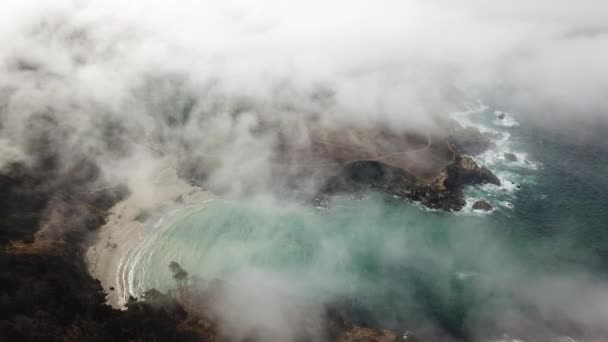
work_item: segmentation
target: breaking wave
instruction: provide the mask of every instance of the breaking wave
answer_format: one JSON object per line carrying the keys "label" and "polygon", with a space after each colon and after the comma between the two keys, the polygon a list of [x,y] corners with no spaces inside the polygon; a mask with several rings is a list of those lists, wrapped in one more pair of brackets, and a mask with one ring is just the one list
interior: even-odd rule
{"label": "breaking wave", "polygon": [[513,209],[513,202],[519,190],[526,186],[533,186],[535,181],[535,172],[543,166],[530,158],[527,152],[523,150],[524,147],[517,143],[519,123],[512,114],[498,110],[494,110],[480,102],[470,105],[465,105],[464,110],[453,113],[449,116],[458,122],[461,126],[474,128],[489,138],[492,143],[489,149],[473,157],[476,161],[492,170],[501,181],[501,186],[488,185],[470,188],[465,191],[465,198],[467,203],[462,212],[464,214],[482,214],[482,212],[473,210],[472,206],[478,200],[482,199],[488,201],[494,208],[505,209]]}

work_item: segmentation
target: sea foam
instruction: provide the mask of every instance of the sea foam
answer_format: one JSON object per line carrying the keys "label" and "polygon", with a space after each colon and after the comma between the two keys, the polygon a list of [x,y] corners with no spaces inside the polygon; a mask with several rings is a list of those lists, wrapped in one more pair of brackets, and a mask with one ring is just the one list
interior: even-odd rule
{"label": "sea foam", "polygon": [[[541,165],[531,160],[527,152],[519,150],[513,145],[513,138],[514,130],[520,126],[519,122],[514,118],[513,114],[499,110],[494,110],[480,102],[470,104],[465,104],[462,111],[451,113],[450,117],[455,120],[463,127],[477,128],[481,133],[485,134],[492,140],[492,147],[480,154],[473,157],[475,161],[493,171],[501,182],[501,186],[489,185],[470,188],[465,192],[467,204],[463,209],[463,214],[480,215],[482,211],[472,209],[472,205],[478,200],[482,199],[487,201],[496,209],[482,214],[491,213],[497,209],[512,209],[516,193],[524,186],[532,181],[529,172],[521,172],[525,170],[538,170]],[[511,155],[515,157],[512,161]]]}

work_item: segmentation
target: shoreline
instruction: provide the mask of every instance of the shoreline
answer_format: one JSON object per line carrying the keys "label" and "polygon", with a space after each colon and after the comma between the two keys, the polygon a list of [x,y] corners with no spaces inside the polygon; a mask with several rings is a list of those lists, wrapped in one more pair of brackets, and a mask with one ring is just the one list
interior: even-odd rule
{"label": "shoreline", "polygon": [[131,206],[125,201],[117,203],[111,210],[111,213],[106,224],[101,227],[93,244],[87,249],[86,256],[87,265],[89,272],[92,276],[100,281],[103,288],[107,295],[106,299],[108,304],[115,308],[122,309],[122,299],[118,292],[121,287],[118,276],[120,264],[124,256],[144,237],[145,224],[136,220],[141,211],[136,208]]}
{"label": "shoreline", "polygon": [[86,251],[85,259],[88,270],[92,277],[99,280],[107,296],[105,301],[113,307],[119,309],[124,309],[123,305],[130,294],[124,281],[120,276],[124,260],[144,239],[154,228],[151,219],[164,212],[169,208],[178,203],[181,205],[198,203],[213,198],[211,193],[178,181],[177,183],[160,186],[157,190],[159,195],[154,204],[142,207],[130,197],[116,204],[110,209],[107,221],[95,234],[92,238],[92,242]]}

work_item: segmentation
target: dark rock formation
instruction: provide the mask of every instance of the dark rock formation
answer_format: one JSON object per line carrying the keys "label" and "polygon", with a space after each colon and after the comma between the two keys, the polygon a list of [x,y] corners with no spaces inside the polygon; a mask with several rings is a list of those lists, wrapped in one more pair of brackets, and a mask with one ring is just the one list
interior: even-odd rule
{"label": "dark rock formation", "polygon": [[487,201],[483,200],[478,200],[473,204],[472,208],[476,210],[480,210],[489,211],[493,209],[493,208]]}
{"label": "dark rock formation", "polygon": [[460,154],[455,157],[454,162],[447,166],[446,170],[447,174],[447,178],[445,181],[445,186],[449,189],[453,189],[458,188],[464,185],[475,185],[488,183],[496,185],[500,185],[500,181],[487,167],[478,165],[471,157]]}
{"label": "dark rock formation", "polygon": [[506,160],[514,162],[517,161],[517,156],[515,154],[506,152],[505,151],[504,156]]}
{"label": "dark rock formation", "polygon": [[421,202],[426,207],[451,211],[459,211],[466,203],[462,194],[462,187],[469,185],[474,185],[487,183],[500,185],[500,180],[489,170],[483,166],[479,166],[472,158],[457,153],[453,162],[446,167],[430,180],[420,180],[410,174],[405,170],[387,165],[377,161],[359,161],[348,164],[344,167],[339,175],[331,178],[320,194],[331,194],[343,192],[354,193],[370,190],[382,191],[399,197]]}
{"label": "dark rock formation", "polygon": [[501,112],[501,113],[498,114],[497,117],[499,120],[503,120],[505,118],[506,114]]}

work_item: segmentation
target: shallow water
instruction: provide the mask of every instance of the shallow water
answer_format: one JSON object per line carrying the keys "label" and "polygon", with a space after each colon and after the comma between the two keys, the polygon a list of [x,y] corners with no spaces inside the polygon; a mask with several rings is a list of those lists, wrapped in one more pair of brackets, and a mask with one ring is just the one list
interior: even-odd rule
{"label": "shallow water", "polygon": [[[608,212],[605,208],[608,188],[604,168],[608,163],[608,155],[600,147],[568,145],[559,134],[519,124],[513,115],[506,113],[506,119],[498,120],[493,109],[478,106],[453,115],[464,125],[472,125],[494,134],[496,147],[475,158],[501,177],[502,185],[467,189],[468,205],[460,214],[426,210],[418,205],[372,193],[362,199],[342,198],[326,211],[294,203],[286,204],[267,198],[233,201],[219,199],[185,208],[176,208],[156,220],[145,241],[124,259],[120,275],[128,286],[120,291],[137,295],[152,287],[166,289],[175,286],[167,267],[174,259],[193,275],[208,278],[239,279],[237,275],[253,270],[279,277],[287,286],[287,294],[309,301],[339,302],[352,319],[396,329],[431,325],[449,334],[471,336],[511,327],[517,331],[526,331],[528,323],[513,322],[512,316],[541,321],[545,311],[557,312],[575,310],[571,303],[554,299],[571,296],[572,287],[558,287],[562,279],[574,279],[576,286],[588,286],[592,277],[593,286],[606,280],[603,265],[608,265]],[[475,212],[469,207],[479,197],[488,200],[496,209],[490,213]],[[515,162],[505,160],[504,152],[514,153],[519,159]],[[547,324],[543,329],[562,334],[561,328]]]}

